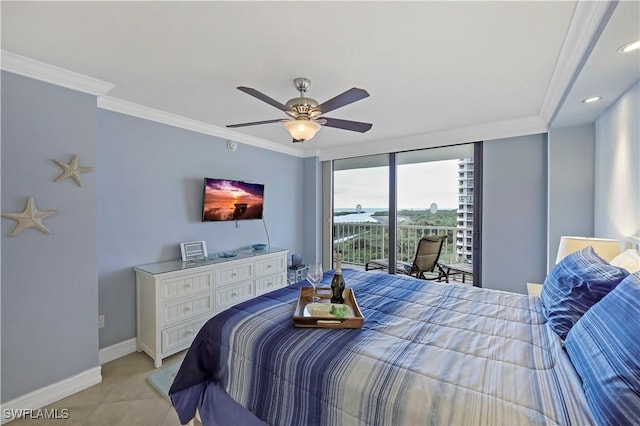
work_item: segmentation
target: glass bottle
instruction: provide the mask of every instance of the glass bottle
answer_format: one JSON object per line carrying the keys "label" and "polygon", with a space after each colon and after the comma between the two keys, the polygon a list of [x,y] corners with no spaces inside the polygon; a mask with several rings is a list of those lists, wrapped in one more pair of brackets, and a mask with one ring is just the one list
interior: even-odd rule
{"label": "glass bottle", "polygon": [[341,253],[336,253],[336,268],[332,279],[331,286],[332,295],[331,300],[332,303],[337,303],[344,304],[343,292],[345,288],[345,282],[343,276],[341,267],[342,255]]}

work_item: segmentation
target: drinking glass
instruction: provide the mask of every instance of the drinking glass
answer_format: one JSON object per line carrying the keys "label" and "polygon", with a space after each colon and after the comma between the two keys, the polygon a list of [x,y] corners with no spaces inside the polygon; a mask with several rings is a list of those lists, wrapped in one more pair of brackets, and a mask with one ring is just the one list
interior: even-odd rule
{"label": "drinking glass", "polygon": [[314,302],[319,302],[320,298],[316,296],[316,286],[323,278],[323,272],[321,263],[314,263],[310,264],[306,279],[313,287],[313,296],[309,298],[309,301]]}

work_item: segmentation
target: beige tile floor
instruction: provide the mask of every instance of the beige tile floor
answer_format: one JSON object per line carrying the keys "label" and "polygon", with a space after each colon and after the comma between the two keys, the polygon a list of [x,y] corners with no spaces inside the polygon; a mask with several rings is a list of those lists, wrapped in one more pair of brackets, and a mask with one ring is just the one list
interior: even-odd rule
{"label": "beige tile floor", "polygon": [[[147,377],[156,370],[150,357],[143,353],[134,353],[102,365],[102,382],[98,384],[45,407],[49,409],[68,409],[68,418],[55,420],[31,419],[20,419],[7,423],[7,426],[55,425],[64,426],[144,426],[148,425],[161,426],[179,426],[180,422],[171,404],[156,391],[147,381]],[[184,351],[163,360],[162,369],[170,365],[183,359],[185,352]]]}

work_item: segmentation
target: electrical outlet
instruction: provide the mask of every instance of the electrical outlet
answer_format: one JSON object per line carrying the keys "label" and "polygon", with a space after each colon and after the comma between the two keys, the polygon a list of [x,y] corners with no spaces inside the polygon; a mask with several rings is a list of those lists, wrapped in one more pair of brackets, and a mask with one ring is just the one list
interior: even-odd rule
{"label": "electrical outlet", "polygon": [[104,328],[105,324],[105,316],[103,315],[99,315],[98,320],[98,327],[99,329]]}

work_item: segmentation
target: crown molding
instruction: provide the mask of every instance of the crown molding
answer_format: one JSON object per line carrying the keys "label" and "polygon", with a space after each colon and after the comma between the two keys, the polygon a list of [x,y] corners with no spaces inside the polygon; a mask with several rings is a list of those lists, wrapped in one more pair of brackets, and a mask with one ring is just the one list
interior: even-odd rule
{"label": "crown molding", "polygon": [[10,52],[5,50],[1,50],[1,69],[5,71],[66,88],[97,96],[97,107],[156,122],[245,144],[298,157],[304,157],[304,152],[300,149],[283,145],[270,141],[247,135],[225,128],[212,125],[141,105],[111,97],[105,95],[116,85]]}
{"label": "crown molding", "polygon": [[74,90],[98,96],[108,93],[114,86],[113,84],[48,64],[29,58],[15,54],[5,50],[1,50],[1,66],[2,70]]}
{"label": "crown molding", "polygon": [[604,1],[576,1],[576,6],[562,47],[555,65],[540,111],[540,117],[548,123],[553,121],[581,71],[598,39],[604,29],[618,2],[617,0],[608,0]]}
{"label": "crown molding", "polygon": [[273,142],[241,133],[228,129],[152,108],[131,102],[107,96],[100,96],[97,103],[99,108],[164,124],[200,133],[218,137],[226,140],[230,140],[268,150],[299,157],[303,157],[303,151],[296,148],[286,146]]}
{"label": "crown molding", "polygon": [[97,104],[99,108],[183,129],[213,136],[301,158],[317,156],[323,161],[335,159],[427,148],[429,147],[450,145],[481,140],[486,140],[548,132],[548,121],[543,117],[527,117],[520,119],[428,133],[371,142],[365,147],[361,145],[351,145],[332,148],[307,150],[291,147],[224,128],[105,95],[113,88],[113,84],[102,81],[2,50],[1,69],[31,78],[97,96]]}
{"label": "crown molding", "polygon": [[398,152],[437,147],[480,141],[487,141],[497,139],[542,133],[546,133],[548,129],[547,123],[541,118],[537,116],[532,116],[515,119],[460,128],[448,129],[436,132],[426,133],[370,142],[365,145],[353,145],[324,149],[319,152],[320,161],[339,159],[368,155],[383,154],[391,152]]}

